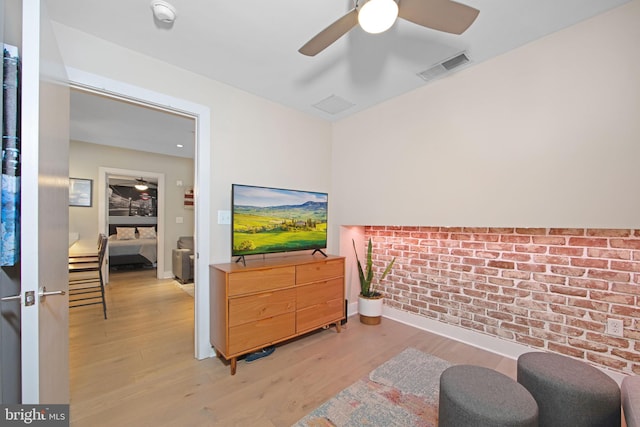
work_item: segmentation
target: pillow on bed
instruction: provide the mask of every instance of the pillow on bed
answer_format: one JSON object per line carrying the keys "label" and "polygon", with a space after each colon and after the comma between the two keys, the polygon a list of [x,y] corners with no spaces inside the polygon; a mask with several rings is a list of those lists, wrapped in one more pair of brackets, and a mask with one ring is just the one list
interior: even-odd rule
{"label": "pillow on bed", "polygon": [[138,232],[140,240],[141,239],[155,239],[156,237],[156,232],[154,227],[137,227]]}
{"label": "pillow on bed", "polygon": [[136,238],[135,233],[135,227],[116,227],[117,236],[117,240],[131,240]]}

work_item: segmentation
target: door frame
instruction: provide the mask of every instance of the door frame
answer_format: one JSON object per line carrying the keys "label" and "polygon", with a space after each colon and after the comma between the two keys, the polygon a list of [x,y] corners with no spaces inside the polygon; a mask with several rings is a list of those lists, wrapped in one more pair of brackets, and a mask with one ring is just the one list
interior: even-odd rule
{"label": "door frame", "polygon": [[194,309],[194,329],[195,357],[200,360],[214,356],[209,337],[209,274],[211,231],[210,225],[211,211],[211,196],[209,191],[211,176],[211,151],[210,147],[211,135],[211,113],[209,107],[189,101],[121,82],[73,68],[67,67],[70,87],[90,91],[100,95],[118,98],[126,101],[183,115],[195,119],[196,125],[194,166],[195,170],[194,189],[195,210],[194,223],[195,264],[194,279],[195,286]]}
{"label": "door frame", "polygon": [[[165,278],[164,274],[165,270],[165,254],[164,250],[165,242],[165,216],[164,212],[165,204],[165,173],[134,170],[106,167],[99,167],[98,178],[98,232],[109,236],[108,222],[108,198],[107,194],[108,182],[109,177],[114,175],[121,176],[129,176],[133,178],[141,176],[145,178],[157,178],[157,249],[156,278],[161,279]],[[103,275],[107,284],[109,281],[109,269],[105,264]],[[109,248],[107,245],[107,254],[104,256],[108,257],[108,252]]]}

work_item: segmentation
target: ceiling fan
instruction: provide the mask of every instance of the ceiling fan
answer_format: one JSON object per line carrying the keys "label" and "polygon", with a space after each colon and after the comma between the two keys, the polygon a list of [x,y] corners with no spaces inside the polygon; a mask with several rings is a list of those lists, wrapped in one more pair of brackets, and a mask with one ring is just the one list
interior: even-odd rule
{"label": "ceiling fan", "polygon": [[454,34],[462,34],[474,21],[479,14],[479,10],[450,0],[391,0],[369,0],[360,7],[356,0],[355,7],[315,36],[299,49],[300,53],[309,56],[314,56],[332,44],[358,24],[366,31],[372,33],[380,33],[390,28],[398,17],[425,27]]}
{"label": "ceiling fan", "polygon": [[148,183],[149,182],[145,181],[142,177],[140,179],[136,179],[136,183],[134,186],[137,190],[142,191],[144,191],[148,189],[149,188]]}

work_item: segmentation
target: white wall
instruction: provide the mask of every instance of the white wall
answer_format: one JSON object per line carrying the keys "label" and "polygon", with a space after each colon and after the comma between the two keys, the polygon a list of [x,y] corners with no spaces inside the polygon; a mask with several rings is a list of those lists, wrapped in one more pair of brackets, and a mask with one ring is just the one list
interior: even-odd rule
{"label": "white wall", "polygon": [[[79,232],[82,247],[95,245],[98,232],[98,171],[100,167],[135,170],[165,174],[165,198],[164,207],[165,225],[164,246],[165,274],[171,272],[171,250],[176,247],[176,242],[179,236],[193,234],[194,226],[194,209],[185,209],[183,202],[185,186],[177,188],[176,183],[180,179],[186,186],[192,186],[194,181],[194,163],[192,159],[164,155],[112,147],[77,141],[71,141],[69,155],[69,168],[71,177],[93,179],[92,206],[88,208],[84,207],[69,207],[69,227],[71,232]],[[184,222],[178,225],[175,220],[176,217],[183,217]]]}
{"label": "white wall", "polygon": [[217,210],[230,210],[232,182],[327,192],[330,188],[331,136],[331,124],[295,111],[223,84],[145,56],[59,24],[53,24],[65,64],[70,67],[209,107],[211,111],[211,155],[210,164],[211,182],[208,188],[212,202],[210,244],[210,263],[230,261],[230,225],[217,225]]}
{"label": "white wall", "polygon": [[462,71],[334,124],[333,155],[332,219],[344,225],[400,225],[636,228],[640,227],[640,75],[640,57],[637,53],[640,36],[640,1],[636,0],[621,7],[486,62]]}

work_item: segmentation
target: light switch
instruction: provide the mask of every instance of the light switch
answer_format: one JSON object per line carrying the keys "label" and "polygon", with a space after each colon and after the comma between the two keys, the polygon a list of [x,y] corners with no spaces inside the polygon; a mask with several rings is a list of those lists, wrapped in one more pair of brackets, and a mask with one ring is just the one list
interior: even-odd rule
{"label": "light switch", "polygon": [[228,210],[219,210],[218,213],[218,224],[231,224],[231,212]]}
{"label": "light switch", "polygon": [[176,217],[176,223],[178,224],[182,224],[183,222],[183,217]]}
{"label": "light switch", "polygon": [[183,181],[181,180],[177,180],[176,185],[179,187],[183,186]]}

